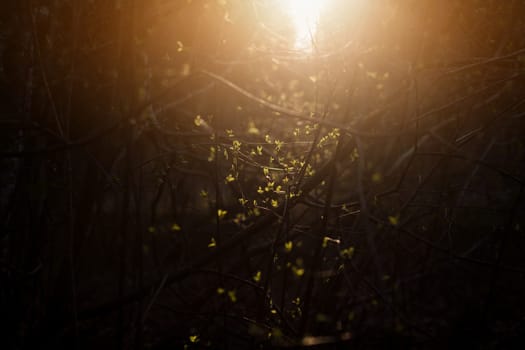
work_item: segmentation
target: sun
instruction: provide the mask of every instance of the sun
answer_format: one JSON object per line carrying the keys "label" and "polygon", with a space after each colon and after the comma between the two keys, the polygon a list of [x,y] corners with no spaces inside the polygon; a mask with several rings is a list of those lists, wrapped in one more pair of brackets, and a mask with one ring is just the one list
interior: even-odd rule
{"label": "sun", "polygon": [[288,15],[293,23],[295,34],[295,41],[294,45],[296,49],[305,50],[311,50],[313,46],[314,41],[317,30],[319,19],[322,11],[326,4],[327,0],[285,0],[286,11]]}

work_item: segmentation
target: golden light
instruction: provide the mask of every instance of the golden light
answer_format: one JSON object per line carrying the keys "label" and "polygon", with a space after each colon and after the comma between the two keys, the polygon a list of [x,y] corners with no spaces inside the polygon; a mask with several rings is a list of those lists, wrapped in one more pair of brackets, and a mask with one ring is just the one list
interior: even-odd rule
{"label": "golden light", "polygon": [[286,7],[286,11],[293,23],[295,34],[295,43],[294,45],[296,49],[307,50],[311,50],[314,42],[321,12],[326,4],[327,0],[286,0],[284,2]]}

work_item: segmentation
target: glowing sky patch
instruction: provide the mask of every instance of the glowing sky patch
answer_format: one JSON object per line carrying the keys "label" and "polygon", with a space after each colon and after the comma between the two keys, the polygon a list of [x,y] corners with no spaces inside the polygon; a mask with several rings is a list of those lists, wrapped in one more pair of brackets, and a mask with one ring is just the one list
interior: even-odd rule
{"label": "glowing sky patch", "polygon": [[295,34],[295,42],[294,44],[295,48],[307,50],[312,48],[312,40],[315,36],[319,20],[320,14],[325,4],[326,0],[286,0],[286,10],[293,23]]}

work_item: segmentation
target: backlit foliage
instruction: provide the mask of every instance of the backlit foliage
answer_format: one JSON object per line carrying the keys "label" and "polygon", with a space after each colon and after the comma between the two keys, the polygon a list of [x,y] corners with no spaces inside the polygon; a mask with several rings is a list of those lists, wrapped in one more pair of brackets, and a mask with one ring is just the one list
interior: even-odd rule
{"label": "backlit foliage", "polygon": [[523,306],[523,190],[525,149],[523,128],[525,67],[524,6],[518,1],[327,0],[315,21],[315,31],[297,33],[297,23],[283,0],[214,0],[90,1],[42,0],[0,4],[0,21],[2,164],[6,187],[0,192],[4,226],[0,244],[1,296],[13,348],[51,346],[72,347],[68,342],[111,338],[109,348],[261,348],[327,345],[369,348],[395,338],[401,348],[446,343],[462,330],[462,314],[475,315],[490,344],[497,348],[520,329]]}

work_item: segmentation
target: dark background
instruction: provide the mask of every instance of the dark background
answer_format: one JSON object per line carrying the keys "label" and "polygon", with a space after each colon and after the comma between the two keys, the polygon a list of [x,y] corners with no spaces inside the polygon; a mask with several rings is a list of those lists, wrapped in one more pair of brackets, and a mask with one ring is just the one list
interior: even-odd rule
{"label": "dark background", "polygon": [[327,349],[521,349],[525,343],[525,203],[523,197],[525,162],[525,1],[333,0],[322,17],[311,50],[294,50],[293,27],[277,1],[139,0],[8,0],[0,4],[0,281],[1,347],[5,349],[61,348],[214,349],[318,348]]}

